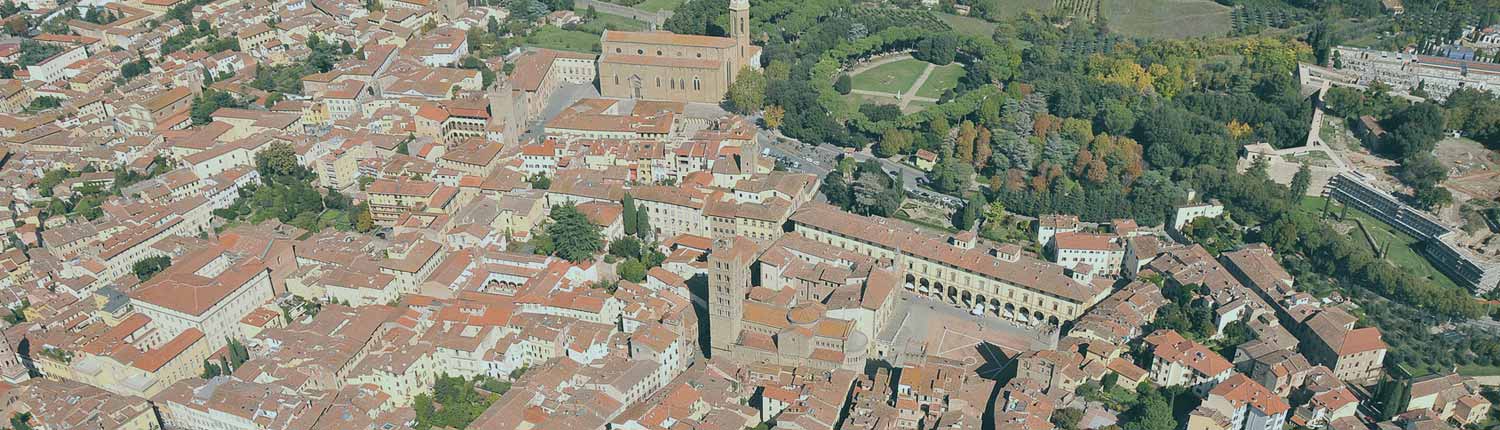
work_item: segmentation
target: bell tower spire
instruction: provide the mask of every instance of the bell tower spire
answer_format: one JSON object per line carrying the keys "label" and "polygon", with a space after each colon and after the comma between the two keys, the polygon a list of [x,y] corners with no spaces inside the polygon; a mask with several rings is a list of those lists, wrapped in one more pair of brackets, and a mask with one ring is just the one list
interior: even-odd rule
{"label": "bell tower spire", "polygon": [[730,0],[729,7],[731,18],[731,28],[730,35],[736,42],[739,57],[741,62],[748,61],[748,51],[750,44],[749,36],[750,32],[749,25],[749,0]]}

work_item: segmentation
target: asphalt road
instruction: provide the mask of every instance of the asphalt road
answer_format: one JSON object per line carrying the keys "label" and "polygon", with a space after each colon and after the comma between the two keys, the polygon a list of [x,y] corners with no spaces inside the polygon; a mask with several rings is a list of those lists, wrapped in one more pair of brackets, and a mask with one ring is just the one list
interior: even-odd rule
{"label": "asphalt road", "polygon": [[[812,173],[821,176],[826,175],[836,167],[839,156],[845,154],[844,149],[829,144],[815,145],[806,144],[772,131],[762,130],[759,136],[761,147],[769,149],[771,155],[784,158],[799,164],[789,170],[807,173]],[[910,166],[894,161],[876,157],[867,151],[849,153],[857,161],[876,159],[887,173],[894,175],[899,174],[902,178],[904,191],[923,197],[938,199],[952,199],[956,203],[961,204],[962,200],[935,192],[920,185],[919,178],[924,178],[927,173]]]}

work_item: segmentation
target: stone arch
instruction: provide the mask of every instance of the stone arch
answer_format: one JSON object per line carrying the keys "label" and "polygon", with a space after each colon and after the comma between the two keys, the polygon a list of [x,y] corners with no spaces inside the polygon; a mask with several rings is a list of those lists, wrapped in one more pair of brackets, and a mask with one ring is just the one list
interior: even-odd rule
{"label": "stone arch", "polygon": [[1049,325],[1050,324],[1054,326],[1059,326],[1060,322],[1059,320],[1056,316],[1052,316],[1048,318]]}
{"label": "stone arch", "polygon": [[1016,319],[1016,306],[1012,303],[1005,303],[1003,312],[1002,316],[1008,319],[1012,320]]}
{"label": "stone arch", "polygon": [[1002,316],[1001,311],[1002,307],[998,299],[991,298],[989,302],[990,312],[994,315],[998,317]]}
{"label": "stone arch", "polygon": [[1034,314],[1034,320],[1037,324],[1045,320],[1045,315],[1040,311],[1035,311]]}
{"label": "stone arch", "polygon": [[1017,320],[1023,322],[1029,322],[1031,318],[1031,312],[1028,308],[1023,306],[1023,307],[1019,308],[1019,311]]}

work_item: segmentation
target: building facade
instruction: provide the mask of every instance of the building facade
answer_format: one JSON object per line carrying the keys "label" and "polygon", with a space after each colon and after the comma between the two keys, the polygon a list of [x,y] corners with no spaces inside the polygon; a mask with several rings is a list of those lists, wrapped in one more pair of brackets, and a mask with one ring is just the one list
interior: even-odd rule
{"label": "building facade", "polygon": [[601,94],[607,97],[710,103],[719,103],[742,68],[760,69],[760,48],[752,45],[749,39],[749,0],[732,0],[729,7],[731,18],[730,38],[676,34],[668,32],[634,32],[606,31],[601,37],[602,54],[598,62]]}

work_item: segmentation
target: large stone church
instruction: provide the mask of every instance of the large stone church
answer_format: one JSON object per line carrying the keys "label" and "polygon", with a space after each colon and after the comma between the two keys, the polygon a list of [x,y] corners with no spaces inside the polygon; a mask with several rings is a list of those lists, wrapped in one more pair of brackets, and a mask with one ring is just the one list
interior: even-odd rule
{"label": "large stone church", "polygon": [[720,101],[742,67],[748,66],[756,69],[760,67],[760,48],[751,44],[749,38],[749,0],[730,0],[731,24],[730,38],[679,34],[662,31],[640,32],[607,31],[602,35],[598,77],[601,94],[606,97],[689,102],[716,103]]}

